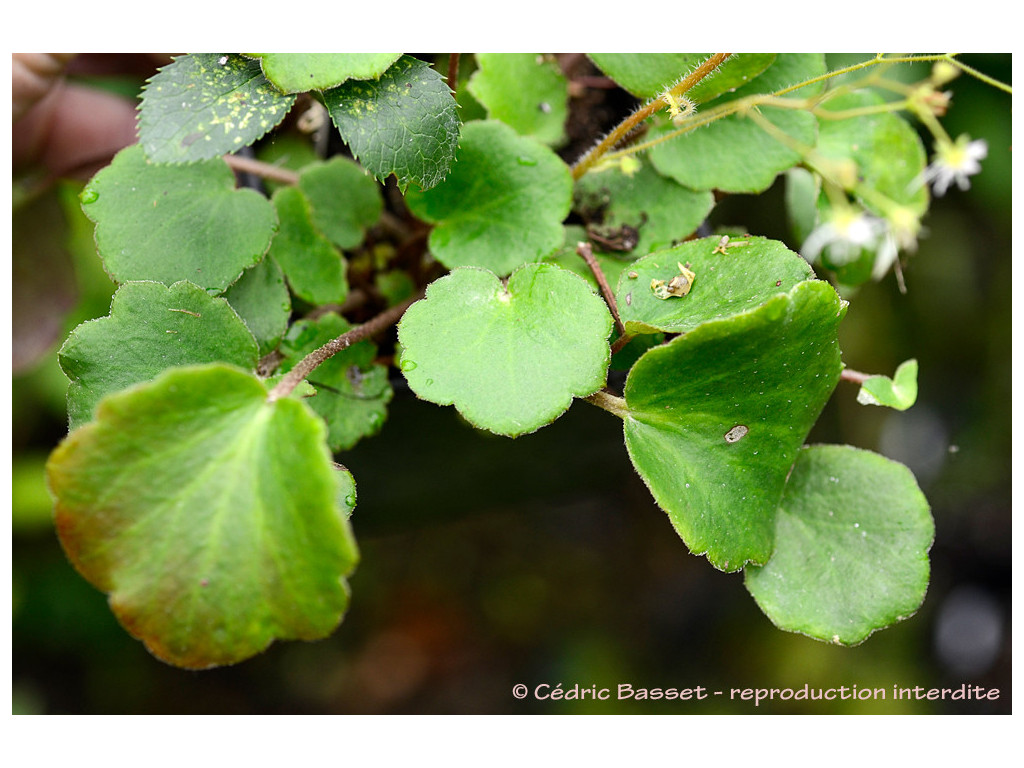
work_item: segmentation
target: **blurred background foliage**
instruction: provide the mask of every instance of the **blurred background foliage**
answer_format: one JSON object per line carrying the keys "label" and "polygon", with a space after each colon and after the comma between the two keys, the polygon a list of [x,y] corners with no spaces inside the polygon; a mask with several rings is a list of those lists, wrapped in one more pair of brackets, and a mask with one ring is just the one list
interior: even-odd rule
{"label": "blurred background foliage", "polygon": [[[154,659],[115,622],[103,596],[75,573],[57,544],[42,470],[47,454],[66,433],[65,380],[55,358],[66,332],[84,320],[107,314],[113,286],[94,255],[91,228],[77,204],[78,184],[67,182],[14,217],[14,369],[12,408],[13,710],[32,713],[1010,713],[1011,271],[1010,96],[963,75],[949,86],[955,95],[946,130],[988,140],[989,154],[971,189],[934,200],[919,250],[905,265],[908,294],[901,295],[892,276],[860,288],[840,329],[844,362],[858,370],[889,375],[908,357],[921,363],[918,404],[904,413],[856,404],[856,386],[842,381],[809,440],[872,449],[910,466],[931,503],[937,530],[929,593],[918,615],[847,650],[775,629],[752,602],[738,574],[723,575],[688,552],[629,465],[618,420],[582,402],[548,428],[513,441],[486,435],[461,422],[453,410],[422,403],[399,385],[384,432],[339,457],[358,480],[359,502],[352,522],[362,549],[350,613],[333,636],[318,643],[280,643],[242,665],[198,673],[176,670]],[[963,683],[1001,689],[997,702],[848,701],[754,704],[717,697],[700,702],[562,701],[515,700],[510,692],[516,683],[536,685],[739,688],[760,687],[956,687]],[[786,228],[780,182],[763,197],[728,197],[712,213],[713,226],[735,226],[798,246]],[[1006,83],[1011,81],[1011,57],[993,54],[964,56],[963,61]],[[834,67],[865,57],[830,59]]]}

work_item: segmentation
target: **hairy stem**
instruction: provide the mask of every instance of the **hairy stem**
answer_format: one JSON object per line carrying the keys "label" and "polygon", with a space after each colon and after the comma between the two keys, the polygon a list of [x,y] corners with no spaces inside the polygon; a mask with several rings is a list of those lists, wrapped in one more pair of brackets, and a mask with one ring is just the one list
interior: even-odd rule
{"label": "hairy stem", "polygon": [[357,342],[372,336],[397,322],[411,304],[423,296],[420,293],[395,306],[390,307],[365,323],[350,330],[310,353],[285,375],[279,383],[268,393],[267,402],[269,403],[289,395],[295,387],[323,362]]}
{"label": "hairy stem", "polygon": [[[598,160],[627,136],[635,127],[667,105],[663,99],[656,98],[634,112],[613,129],[609,134],[579,160],[572,168],[573,179],[577,180],[596,164]],[[711,56],[670,91],[675,97],[684,94],[718,67],[732,54],[726,53],[718,53]]]}
{"label": "hairy stem", "polygon": [[614,295],[600,266],[593,255],[591,245],[586,242],[578,242],[576,249],[577,254],[584,259],[594,276],[598,284],[603,297],[611,312],[615,323],[616,329],[620,335],[624,335],[625,331],[619,315]]}
{"label": "hairy stem", "polygon": [[623,419],[629,415],[629,409],[624,399],[616,396],[604,390],[600,390],[585,398],[586,401]]}

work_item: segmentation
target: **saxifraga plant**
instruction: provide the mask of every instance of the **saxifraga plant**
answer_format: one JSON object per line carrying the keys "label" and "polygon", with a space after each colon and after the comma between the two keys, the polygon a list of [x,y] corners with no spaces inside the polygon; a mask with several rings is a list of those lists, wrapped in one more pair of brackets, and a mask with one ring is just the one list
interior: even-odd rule
{"label": "saxifraga plant", "polygon": [[[641,104],[570,166],[561,155],[572,86],[553,55],[478,53],[466,88],[480,119],[462,120],[456,93],[459,55],[432,61],[401,54],[193,54],[177,58],[148,81],[141,96],[137,144],[122,150],[80,194],[105,271],[119,284],[107,316],[79,325],[59,350],[68,379],[69,434],[48,459],[60,543],[81,575],[106,593],[120,623],[162,661],[193,669],[240,662],[280,639],[320,639],[335,630],[349,605],[348,584],[359,557],[349,518],[356,504],[356,480],[334,457],[382,429],[393,393],[389,368],[421,399],[454,408],[475,427],[512,438],[542,429],[580,398],[622,420],[627,456],[687,547],[723,572],[743,571],[748,592],[777,627],[845,646],[914,614],[925,597],[934,527],[928,503],[906,466],[848,445],[805,445],[806,437],[841,379],[860,383],[860,403],[906,410],[917,398],[917,362],[909,359],[889,378],[846,368],[836,333],[859,284],[902,277],[902,262],[914,249],[931,197],[979,172],[985,141],[947,135],[939,120],[951,102],[943,87],[961,73],[987,79],[949,55],[874,58],[831,72],[821,54],[590,54],[605,79]],[[797,252],[753,232],[711,232],[703,222],[723,195],[764,193],[782,174]],[[932,62],[931,75],[915,84],[886,76],[909,62]],[[914,125],[934,136],[932,161]],[[327,155],[333,129],[348,151]],[[238,186],[243,173],[259,177],[258,189]]]}

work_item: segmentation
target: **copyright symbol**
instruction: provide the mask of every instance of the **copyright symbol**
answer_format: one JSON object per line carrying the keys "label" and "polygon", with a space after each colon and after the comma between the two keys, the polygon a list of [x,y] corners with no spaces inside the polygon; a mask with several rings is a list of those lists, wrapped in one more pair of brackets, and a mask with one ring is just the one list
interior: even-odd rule
{"label": "copyright symbol", "polygon": [[526,685],[522,684],[518,684],[513,687],[512,691],[513,695],[516,699],[524,699],[528,694],[528,689]]}

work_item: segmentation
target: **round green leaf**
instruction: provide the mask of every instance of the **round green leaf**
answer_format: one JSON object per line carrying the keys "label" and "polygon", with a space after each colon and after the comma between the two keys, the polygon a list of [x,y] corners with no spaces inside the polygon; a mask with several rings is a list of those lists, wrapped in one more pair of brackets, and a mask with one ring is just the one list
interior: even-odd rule
{"label": "round green leaf", "polygon": [[[650,98],[658,96],[708,58],[710,53],[593,53],[588,55],[604,72],[621,86],[636,96]],[[765,70],[776,59],[776,54],[755,53],[733,54],[712,74],[699,83],[687,93],[688,98],[698,103],[705,102],[726,91],[741,86]]]}
{"label": "round green leaf", "polygon": [[478,68],[472,75],[468,83],[469,91],[485,106],[489,118],[499,120],[513,127],[519,134],[530,136],[551,146],[558,146],[566,141],[565,124],[568,112],[568,84],[556,61],[535,53],[477,53]]}
{"label": "round green leaf", "polygon": [[657,172],[645,161],[632,173],[628,174],[618,165],[589,172],[577,182],[575,192],[576,207],[592,221],[591,229],[601,237],[614,239],[623,226],[636,228],[638,236],[637,244],[631,251],[635,258],[683,240],[694,232],[714,207],[714,196],[709,190],[695,191],[682,186]]}
{"label": "round green leaf", "polygon": [[[307,379],[317,392],[305,401],[323,418],[328,426],[328,443],[333,451],[349,450],[363,437],[375,434],[382,428],[387,414],[387,406],[393,395],[386,367],[373,362],[377,352],[376,345],[369,341],[361,341],[341,351],[316,368]],[[303,320],[293,323],[279,349],[284,355],[280,370],[285,373],[308,354],[351,329],[350,324],[337,314],[327,313],[313,321]]]}
{"label": "round green leaf", "polygon": [[723,320],[706,322],[685,335],[645,353],[631,370],[625,388],[625,440],[633,464],[691,551],[706,555],[718,569],[740,570],[746,562],[766,563],[773,550],[775,513],[796,454],[840,377],[841,366],[836,329],[846,308],[830,285],[821,281],[807,281],[751,311]]}
{"label": "round green leaf", "polygon": [[283,95],[265,79],[258,63],[233,54],[191,54],[176,59],[148,81],[143,91],[139,113],[139,139],[147,157],[154,162],[185,163],[208,159],[236,151],[253,143],[281,122],[294,103],[296,97]]}
{"label": "round green leaf", "polygon": [[268,403],[266,389],[254,376],[220,364],[171,370],[152,382],[110,396],[100,404],[95,421],[73,432],[51,455],[47,468],[49,485],[56,499],[56,524],[61,543],[75,567],[95,586],[106,593],[117,619],[158,658],[181,667],[197,669],[238,662],[263,650],[274,638],[311,640],[326,636],[337,626],[349,602],[346,580],[359,556],[338,497],[340,484],[326,445],[324,425],[302,402],[287,398]]}
{"label": "round green leaf", "polygon": [[399,340],[402,346],[401,368],[413,391],[421,398],[442,405],[452,405],[475,426],[512,437],[534,431],[557,418],[570,406],[573,397],[585,397],[603,387],[610,355],[608,340],[613,320],[603,301],[576,275],[551,264],[524,265],[510,276],[505,286],[493,273],[477,268],[460,268],[429,285],[425,298],[409,307],[399,325]]}
{"label": "round green leaf", "polygon": [[363,241],[366,229],[376,223],[383,209],[383,202],[379,185],[359,165],[344,157],[335,157],[328,161],[305,166],[300,174],[298,186],[309,202],[314,226],[341,249],[354,249]]}
{"label": "round green leaf", "polygon": [[351,78],[360,80],[377,79],[400,57],[401,53],[262,53],[259,62],[267,79],[285,94],[332,88]]}
{"label": "round green leaf", "polygon": [[347,266],[340,253],[333,245],[313,224],[310,206],[302,191],[296,187],[281,187],[274,194],[272,199],[280,222],[279,230],[271,245],[270,256],[281,266],[292,292],[297,296],[314,305],[343,302],[348,293]]}
{"label": "round green leaf", "polygon": [[522,264],[541,260],[555,251],[563,242],[562,220],[569,214],[572,194],[572,176],[563,161],[549,149],[535,140],[517,135],[513,129],[500,121],[469,122],[464,126],[457,161],[447,179],[432,189],[422,192],[410,191],[406,199],[412,212],[420,218],[437,225],[430,234],[429,243],[432,254],[447,267],[481,266],[504,277]]}
{"label": "round green leaf", "polygon": [[411,181],[423,189],[429,189],[445,178],[454,158],[459,138],[459,121],[455,99],[441,75],[424,62],[411,56],[404,56],[375,81],[351,81],[324,93],[322,97],[334,123],[355,157],[378,179],[382,180],[394,173],[399,187],[403,192]]}
{"label": "round green leaf", "polygon": [[291,298],[281,269],[272,258],[267,257],[254,267],[247,270],[237,282],[230,286],[223,296],[237,313],[258,342],[260,355],[267,354],[275,348],[287,328],[291,313]]}
{"label": "round green leaf", "polygon": [[155,280],[169,285],[184,279],[210,290],[221,292],[266,253],[277,224],[272,204],[252,189],[235,189],[235,176],[223,160],[211,160],[188,165],[149,165],[140,146],[134,144],[118,153],[110,165],[98,173],[82,192],[83,210],[96,224],[95,241],[106,270],[116,282]]}
{"label": "round green leaf", "polygon": [[[656,252],[638,260],[620,275],[616,295],[617,305],[626,330],[629,334],[658,332],[685,333],[705,322],[734,315],[754,309],[778,294],[787,292],[799,283],[813,277],[813,271],[803,258],[787,249],[782,243],[760,237],[732,237],[725,245],[719,236],[687,242],[673,248]],[[696,276],[688,294],[661,299],[652,289],[652,281],[668,281],[680,273],[679,264],[690,269]]]}
{"label": "round green leaf", "polygon": [[776,549],[766,566],[746,568],[745,584],[761,608],[778,627],[838,644],[853,645],[865,640],[872,632],[913,615],[923,601],[929,578],[928,552],[935,534],[929,507],[911,472],[905,466],[874,453],[847,446],[817,445],[801,450],[782,499],[776,521]]}
{"label": "round green leaf", "polygon": [[258,348],[254,337],[226,300],[212,297],[204,290],[188,282],[179,282],[169,287],[157,282],[133,282],[122,285],[114,295],[109,316],[84,323],[73,331],[59,352],[59,363],[71,382],[67,393],[69,421],[71,430],[91,419],[96,405],[105,395],[151,379],[169,367],[225,361],[253,371],[258,361]]}
{"label": "round green leaf", "polygon": [[[761,192],[768,188],[778,174],[801,161],[803,155],[788,142],[780,142],[748,116],[736,114],[719,119],[702,128],[657,145],[650,150],[651,161],[659,172],[692,189],[714,189],[730,192]],[[779,54],[771,67],[747,85],[727,94],[721,101],[730,101],[753,94],[770,93],[825,73],[824,57],[820,54]],[[797,145],[814,146],[817,135],[817,122],[809,112],[762,106],[758,108],[762,116]],[[665,119],[652,132],[652,138],[672,131],[676,128]],[[811,88],[804,88],[797,95],[811,95]]]}

